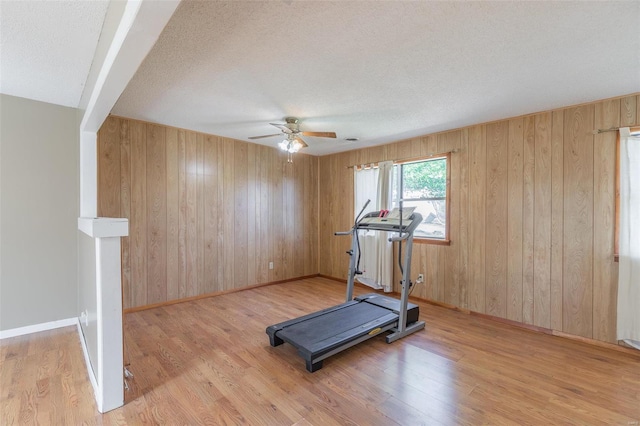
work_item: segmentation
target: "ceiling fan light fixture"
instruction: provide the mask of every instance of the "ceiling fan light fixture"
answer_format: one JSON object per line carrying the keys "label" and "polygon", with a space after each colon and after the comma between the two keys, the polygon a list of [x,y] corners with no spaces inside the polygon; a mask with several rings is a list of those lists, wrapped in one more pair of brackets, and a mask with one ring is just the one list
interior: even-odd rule
{"label": "ceiling fan light fixture", "polygon": [[301,143],[296,139],[290,140],[291,139],[286,139],[281,141],[278,145],[280,149],[286,152],[291,153],[295,153],[297,152],[303,147]]}
{"label": "ceiling fan light fixture", "polygon": [[289,151],[293,153],[298,152],[302,147],[302,145],[297,139],[290,143]]}
{"label": "ceiling fan light fixture", "polygon": [[[330,132],[300,131],[298,124],[299,120],[294,117],[285,117],[286,123],[268,123],[271,125],[280,129],[286,139],[280,141],[277,145],[280,149],[288,154],[288,162],[292,163],[292,155],[308,145],[300,136],[306,136],[328,138],[336,138],[336,132]],[[248,139],[256,139],[269,138],[280,134],[268,134],[270,135],[252,136]]]}

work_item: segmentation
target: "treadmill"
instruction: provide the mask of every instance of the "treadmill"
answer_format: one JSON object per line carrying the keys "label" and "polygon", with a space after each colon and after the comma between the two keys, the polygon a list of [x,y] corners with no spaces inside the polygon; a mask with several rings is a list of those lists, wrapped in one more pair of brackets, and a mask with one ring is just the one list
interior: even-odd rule
{"label": "treadmill", "polygon": [[[266,330],[270,340],[270,345],[275,347],[287,342],[296,348],[300,356],[305,360],[307,371],[314,372],[322,368],[324,359],[384,332],[391,332],[386,337],[386,342],[390,343],[424,328],[426,323],[419,321],[419,306],[408,302],[410,286],[410,270],[414,229],[422,222],[422,216],[410,209],[408,213],[401,208],[390,212],[382,211],[368,213],[360,220],[356,219],[355,224],[350,231],[334,233],[337,235],[352,235],[352,248],[347,252],[350,256],[350,262],[347,286],[346,302],[317,312],[269,326]],[[358,230],[368,230],[393,232],[399,235],[388,239],[398,243],[400,258],[403,241],[406,249],[401,268],[403,272],[401,284],[401,300],[375,293],[371,293],[353,298],[355,275],[362,273],[357,270],[356,255],[359,247]]]}

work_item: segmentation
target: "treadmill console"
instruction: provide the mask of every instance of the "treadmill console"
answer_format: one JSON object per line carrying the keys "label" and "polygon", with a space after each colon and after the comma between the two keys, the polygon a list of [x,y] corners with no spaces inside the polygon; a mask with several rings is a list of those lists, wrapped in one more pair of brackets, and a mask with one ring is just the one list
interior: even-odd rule
{"label": "treadmill console", "polygon": [[414,212],[415,207],[404,207],[401,216],[399,209],[395,208],[390,211],[383,210],[367,213],[356,225],[357,229],[386,231],[397,232],[412,232],[419,225],[422,220],[422,216],[418,213]]}

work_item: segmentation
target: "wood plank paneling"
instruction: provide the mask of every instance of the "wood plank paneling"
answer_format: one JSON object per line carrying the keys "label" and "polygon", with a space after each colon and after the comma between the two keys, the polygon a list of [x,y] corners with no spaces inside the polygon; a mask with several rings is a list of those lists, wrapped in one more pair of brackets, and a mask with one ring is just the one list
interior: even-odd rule
{"label": "wood plank paneling", "polygon": [[120,134],[121,120],[115,119],[107,121],[101,131],[101,136],[98,141],[98,155],[101,160],[101,165],[98,171],[98,207],[99,215],[103,217],[120,217],[120,194],[121,190],[120,183]]}
{"label": "wood plank paneling", "polygon": [[203,212],[204,218],[204,240],[203,255],[204,271],[203,292],[208,293],[223,290],[217,287],[218,283],[217,271],[220,266],[217,250],[217,241],[219,232],[218,225],[218,215],[222,213],[220,208],[220,204],[218,199],[217,142],[216,138],[212,136],[207,136],[204,142],[203,151],[203,160],[206,165],[204,172]]}
{"label": "wood plank paneling", "polygon": [[257,145],[251,143],[247,145],[246,163],[247,175],[247,214],[244,225],[247,233],[247,251],[246,255],[247,263],[247,283],[254,283],[258,282],[256,278],[256,266],[255,262],[250,262],[249,259],[256,259],[256,213],[256,153]]}
{"label": "wood plank paneling", "polygon": [[204,215],[205,197],[204,189],[205,175],[204,150],[205,138],[207,135],[198,132],[196,135],[196,249],[197,257],[196,266],[197,294],[205,294],[207,291],[205,284],[205,261],[204,252],[205,244],[204,240],[205,232],[205,219]]}
{"label": "wood plank paneling", "polygon": [[[264,283],[277,279],[287,279],[318,273],[318,237],[319,219],[317,178],[319,158],[297,153],[291,165],[276,149],[195,132],[109,116],[98,135],[100,189],[103,193],[101,216],[108,212],[117,217],[128,217],[130,224],[128,243],[122,245],[123,265],[129,265],[126,279],[123,270],[124,308],[132,308]],[[268,270],[269,261],[274,261],[275,270]]]}
{"label": "wood plank paneling", "polygon": [[569,333],[585,337],[592,337],[593,257],[593,140],[594,108],[592,104],[565,110],[564,116],[564,265],[563,276],[564,280],[563,291],[563,330]]}
{"label": "wood plank paneling", "polygon": [[523,119],[509,120],[508,172],[508,241],[507,264],[507,319],[522,322],[523,298],[523,178],[524,137],[523,132]]}
{"label": "wood plank paneling", "polygon": [[550,288],[551,300],[550,325],[553,330],[563,330],[563,264],[564,240],[563,236],[564,212],[564,148],[563,144],[564,126],[564,118],[563,111],[553,111],[552,116],[552,136],[551,173],[552,177],[551,198],[551,273]]}
{"label": "wood plank paneling", "polygon": [[208,232],[214,232],[216,236],[217,273],[217,279],[215,287],[218,290],[223,290],[225,287],[225,269],[223,264],[225,257],[225,251],[229,249],[225,244],[225,239],[232,237],[225,234],[225,214],[226,208],[225,201],[229,199],[225,197],[225,186],[224,147],[228,140],[219,137],[216,141],[216,153],[215,160],[212,164],[217,171],[216,190],[217,188],[217,221],[216,228]]}
{"label": "wood plank paneling", "polygon": [[551,113],[535,115],[535,148],[534,207],[534,262],[533,281],[534,311],[533,324],[540,327],[549,328],[551,320],[551,300],[550,296],[551,288],[550,280],[551,276],[551,201],[552,197],[551,190],[551,152],[552,118]]}
{"label": "wood plank paneling", "polygon": [[148,228],[147,237],[147,275],[148,279],[147,290],[147,303],[152,304],[167,301],[167,187],[166,150],[165,127],[148,124],[147,129],[147,169],[146,189],[147,197],[147,224]]}
{"label": "wood plank paneling", "polygon": [[486,192],[487,196],[486,217],[486,285],[485,295],[486,299],[486,313],[500,317],[506,317],[507,305],[507,249],[508,245],[507,230],[507,208],[508,196],[507,177],[509,125],[507,121],[503,121],[486,125],[487,155],[486,165],[487,169]]}
{"label": "wood plank paneling", "polygon": [[295,261],[291,255],[294,249],[295,236],[290,231],[295,228],[295,224],[296,218],[292,215],[293,209],[293,205],[292,201],[293,195],[291,194],[295,187],[293,183],[296,165],[297,163],[287,163],[283,169],[282,192],[283,208],[281,212],[282,220],[282,228],[284,236],[282,248],[282,270],[295,270]]}
{"label": "wood plank paneling", "polygon": [[325,187],[318,192],[318,203],[319,211],[323,213],[319,215],[318,250],[318,257],[322,259],[319,265],[319,271],[326,275],[338,278],[342,277],[333,270],[333,257],[335,252],[331,244],[330,234],[326,231],[330,225],[341,226],[345,225],[334,219],[330,216],[330,200],[333,194],[332,188],[326,188],[331,186],[331,175],[330,171],[332,162],[334,161],[335,155],[320,157],[318,168],[318,182],[323,181],[322,186]]}
{"label": "wood plank paneling", "polygon": [[523,237],[523,278],[522,317],[522,321],[527,324],[533,324],[534,320],[534,225],[535,191],[534,185],[535,179],[535,116],[529,116],[524,118],[523,184],[523,211],[522,215]]}
{"label": "wood plank paneling", "polygon": [[285,165],[284,155],[279,152],[273,156],[277,158],[279,157],[283,160],[275,163],[275,167],[270,170],[270,177],[272,184],[272,190],[269,208],[271,212],[270,216],[272,235],[276,234],[280,236],[278,239],[270,239],[270,256],[269,261],[273,263],[273,268],[270,272],[269,279],[271,281],[281,280],[283,276],[282,274],[284,261],[283,255],[286,235],[284,231],[284,216],[285,206],[282,191],[284,174],[283,168]]}
{"label": "wood plank paneling", "polygon": [[459,152],[460,175],[459,188],[460,195],[458,208],[459,212],[459,243],[458,247],[459,251],[458,269],[459,287],[459,306],[463,308],[467,308],[469,303],[468,299],[469,283],[469,220],[468,209],[470,193],[469,190],[470,186],[469,133],[468,129],[463,129],[461,136]]}
{"label": "wood plank paneling", "polygon": [[179,274],[180,274],[179,231],[180,208],[179,199],[180,193],[179,180],[180,174],[179,169],[178,130],[174,128],[166,128],[166,214],[167,244],[166,261],[167,299],[172,300],[179,299],[180,295]]}
{"label": "wood plank paneling", "polygon": [[185,195],[186,204],[185,208],[186,230],[186,237],[185,241],[186,251],[186,297],[199,295],[197,269],[198,260],[197,237],[197,164],[197,151],[196,134],[193,132],[187,132],[185,140],[185,160],[186,164]]}
{"label": "wood plank paneling", "polygon": [[[614,256],[615,205],[615,173],[617,132],[606,132],[595,135],[594,140],[594,202],[593,285],[593,338],[604,341],[617,342],[616,323],[611,313],[617,311],[617,296],[616,287],[609,285],[617,277]],[[619,126],[620,110],[620,100],[611,100],[595,104],[595,128],[604,129]]]}
{"label": "wood plank paneling", "polygon": [[462,305],[460,298],[460,273],[458,264],[460,247],[461,243],[460,238],[460,216],[461,212],[460,205],[461,160],[459,151],[461,138],[461,131],[448,132],[438,136],[438,152],[452,152],[450,160],[450,183],[449,210],[448,214],[449,224],[449,238],[451,242],[449,246],[442,246],[440,249],[441,261],[445,261],[442,270],[444,273],[443,289],[445,302],[457,306]]}
{"label": "wood plank paneling", "polygon": [[486,240],[486,172],[486,158],[487,154],[485,126],[475,126],[469,129],[470,173],[470,189],[471,195],[469,201],[469,253],[470,263],[469,300],[469,309],[479,312],[485,312],[486,254],[485,244]]}
{"label": "wood plank paneling", "polygon": [[294,187],[291,192],[292,213],[295,219],[293,228],[291,230],[293,237],[293,243],[291,255],[294,262],[293,274],[297,276],[304,276],[305,264],[305,256],[296,255],[296,253],[304,253],[304,234],[295,231],[302,228],[302,222],[306,219],[304,206],[301,214],[296,214],[296,200],[302,200],[303,203],[308,202],[304,196],[304,192],[302,183],[304,182],[304,167],[305,165],[303,161],[293,162],[293,181]]}
{"label": "wood plank paneling", "polygon": [[[337,215],[339,204],[337,200],[338,185],[340,184],[338,177],[338,156],[334,155],[320,158],[320,177],[319,181],[325,189],[320,192],[320,210],[322,213],[320,219],[321,226],[320,241],[321,272],[327,275],[340,278],[346,278],[346,268],[341,268],[344,251],[341,250],[345,244],[346,237],[334,237],[332,233],[336,230],[347,230],[351,221],[347,222],[342,221]],[[353,176],[351,179],[342,183],[353,186]]]}
{"label": "wood plank paneling", "polygon": [[636,117],[640,108],[637,107],[640,102],[640,95],[638,96],[631,96],[625,97],[621,99],[620,126],[627,126],[640,125],[640,118]]}
{"label": "wood plank paneling", "polygon": [[187,175],[186,152],[186,131],[182,130],[178,130],[178,174],[179,208],[178,255],[178,264],[179,268],[178,283],[178,298],[186,298],[188,293],[187,284],[187,197],[186,189]]}
{"label": "wood plank paneling", "polygon": [[[248,176],[247,172],[248,168],[247,156],[248,154],[247,143],[237,143],[233,145],[234,158],[233,179],[234,184],[232,192],[235,201],[233,211],[246,213],[243,215],[234,214],[233,238],[233,265],[234,269],[232,278],[233,288],[248,286],[248,252],[247,213],[249,209],[248,196]],[[293,256],[292,252],[289,256]]]}
{"label": "wood plank paneling", "polygon": [[[129,303],[125,300],[124,307],[135,306],[143,306],[149,304],[147,297],[147,178],[146,167],[147,160],[146,149],[146,124],[139,122],[130,122],[131,146],[131,216],[129,217],[130,239],[131,290],[131,299]],[[102,157],[99,157],[99,168],[102,167]],[[102,138],[102,129],[98,137]],[[114,119],[110,117],[107,121]]]}
{"label": "wood plank paneling", "polygon": [[[309,223],[316,224],[316,227],[306,226],[303,227],[304,231],[303,247],[305,255],[304,256],[305,262],[303,276],[313,275],[319,271],[318,265],[319,249],[318,245],[319,215],[320,211],[318,194],[313,192],[303,191],[304,197],[303,207],[304,209],[304,223]],[[304,183],[303,188],[313,187],[317,185],[319,181],[318,161],[306,161],[304,169]]]}
{"label": "wood plank paneling", "polygon": [[259,147],[261,161],[256,164],[259,168],[260,189],[259,196],[260,201],[259,222],[255,223],[259,227],[260,243],[256,263],[261,279],[257,282],[268,282],[270,274],[268,267],[271,254],[270,246],[271,224],[270,216],[271,212],[270,204],[271,184],[271,177],[270,173],[273,154],[273,150],[263,147]]}
{"label": "wood plank paneling", "polygon": [[[126,120],[120,120],[120,186],[121,190],[120,195],[120,217],[130,217],[131,213],[131,141],[129,129],[129,122]],[[123,301],[131,301],[131,276],[130,253],[130,236],[121,237],[122,261],[122,281]]]}

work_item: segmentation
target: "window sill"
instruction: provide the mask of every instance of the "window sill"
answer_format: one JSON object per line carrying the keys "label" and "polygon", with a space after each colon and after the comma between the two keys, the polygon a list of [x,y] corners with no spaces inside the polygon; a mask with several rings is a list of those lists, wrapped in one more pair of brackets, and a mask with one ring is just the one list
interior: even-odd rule
{"label": "window sill", "polygon": [[425,244],[440,245],[449,246],[451,242],[450,240],[429,239],[427,238],[418,238],[414,237],[414,242],[420,244]]}

